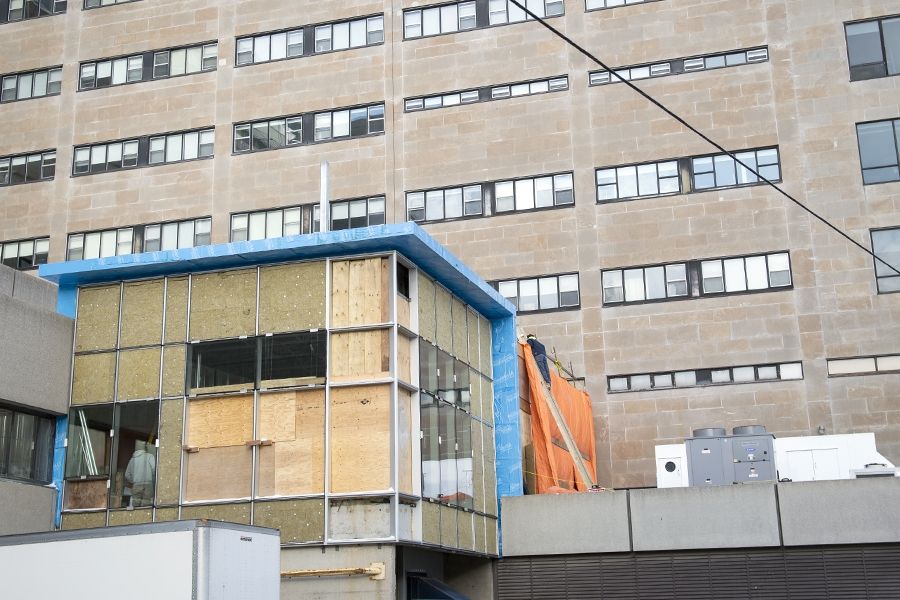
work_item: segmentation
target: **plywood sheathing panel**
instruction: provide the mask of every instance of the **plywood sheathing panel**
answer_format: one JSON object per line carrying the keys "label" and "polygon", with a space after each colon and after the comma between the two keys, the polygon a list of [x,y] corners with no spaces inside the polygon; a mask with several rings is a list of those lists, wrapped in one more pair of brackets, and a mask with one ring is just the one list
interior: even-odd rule
{"label": "plywood sheathing panel", "polygon": [[487,518],[481,515],[474,515],[474,531],[475,537],[474,541],[475,551],[483,553],[487,553],[486,530],[486,522]]}
{"label": "plywood sheathing panel", "polygon": [[280,530],[282,544],[323,541],[324,535],[324,499],[300,499],[276,501],[256,502],[254,510],[254,525],[263,527],[276,528]]}
{"label": "plywood sheathing panel", "polygon": [[251,489],[252,449],[244,445],[238,446],[211,448],[203,448],[196,452],[186,454],[186,475],[184,501],[221,500],[235,498],[250,497]]}
{"label": "plywood sheathing panel", "polygon": [[494,418],[493,393],[493,382],[486,378],[481,377],[481,390],[482,406],[481,411],[483,420],[493,424]]}
{"label": "plywood sheathing panel", "polygon": [[439,505],[441,512],[441,546],[453,548],[458,547],[458,535],[457,530],[458,510],[444,505]]}
{"label": "plywood sheathing panel", "polygon": [[102,512],[82,513],[67,513],[62,515],[61,529],[68,530],[94,528],[104,527],[106,524],[106,511]]}
{"label": "plywood sheathing panel", "polygon": [[452,353],[453,338],[452,333],[451,296],[450,292],[437,284],[435,287],[435,302],[436,324],[435,341],[439,347],[449,353]]}
{"label": "plywood sheathing panel", "polygon": [[479,349],[480,353],[479,362],[481,372],[487,376],[492,378],[492,358],[491,335],[491,326],[489,321],[480,315],[478,316],[479,328]]}
{"label": "plywood sheathing panel", "polygon": [[391,503],[385,499],[366,498],[368,499],[335,499],[330,501],[329,526],[330,530],[329,537],[334,540],[353,540],[369,538],[383,538],[392,536],[391,525]]}
{"label": "plywood sheathing panel", "polygon": [[452,352],[456,357],[464,362],[469,363],[467,321],[467,310],[464,304],[453,296],[451,306],[453,347]]}
{"label": "plywood sheathing panel", "polygon": [[204,274],[193,276],[192,281],[190,317],[190,336],[192,340],[204,340],[233,337],[244,335],[254,335],[256,326],[256,298],[257,274],[255,269],[239,270]]}
{"label": "plywood sheathing panel", "polygon": [[474,507],[476,511],[485,512],[484,476],[484,454],[482,444],[482,426],[477,420],[471,419],[471,430],[473,453],[473,487]]}
{"label": "plywood sheathing panel", "polygon": [[108,492],[106,479],[99,480],[69,481],[65,482],[65,500],[63,508],[66,510],[77,509],[103,509],[107,508],[107,500]]}
{"label": "plywood sheathing panel", "polygon": [[116,352],[108,352],[85,355],[78,355],[74,357],[74,365],[72,395],[72,405],[108,402],[112,402],[114,398],[115,384]]}
{"label": "plywood sheathing panel", "polygon": [[411,320],[411,301],[399,294],[395,294],[395,298],[397,309],[397,323],[410,330],[413,331]]}
{"label": "plywood sheathing panel", "polygon": [[387,323],[390,319],[390,304],[388,292],[390,280],[388,258],[370,258],[345,261],[336,261],[332,263],[332,286],[331,290],[332,312],[331,327],[346,327]]}
{"label": "plywood sheathing panel", "polygon": [[422,542],[430,544],[439,545],[441,534],[441,506],[435,503],[422,501],[422,515],[423,537]]}
{"label": "plywood sheathing panel", "polygon": [[498,533],[497,520],[485,516],[486,530],[486,553],[493,555],[498,555]]}
{"label": "plywood sheathing panel", "polygon": [[202,519],[216,520],[244,524],[250,524],[250,503],[239,503],[237,504],[199,505],[186,506],[182,507],[181,520]]}
{"label": "plywood sheathing panel", "polygon": [[434,282],[420,271],[417,271],[418,281],[417,280],[418,292],[419,332],[421,336],[434,343],[436,339],[435,302],[435,286]]}
{"label": "plywood sheathing panel", "polygon": [[408,383],[413,383],[412,379],[411,354],[411,349],[412,343],[410,339],[401,334],[397,336],[397,375],[400,381]]}
{"label": "plywood sheathing panel", "polygon": [[390,329],[351,332],[333,333],[331,337],[331,348],[329,353],[331,362],[331,382],[361,381],[388,377],[390,373]]}
{"label": "plywood sheathing panel", "polygon": [[120,351],[119,357],[118,384],[117,396],[118,400],[125,400],[151,398],[159,397],[159,384],[161,347],[145,349]]}
{"label": "plywood sheathing panel", "polygon": [[458,535],[458,547],[467,550],[474,550],[474,513],[469,512],[457,511],[458,523],[457,527]]}
{"label": "plywood sheathing panel", "polygon": [[182,452],[183,414],[184,401],[181,399],[163,400],[161,406],[159,445],[157,460],[158,481],[157,486],[157,504],[178,504],[180,497],[181,463]]}
{"label": "plywood sheathing panel", "polygon": [[259,333],[275,333],[325,328],[325,261],[312,262],[265,267],[260,268]]}
{"label": "plywood sheathing panel", "polygon": [[391,426],[390,387],[386,385],[345,388],[333,388],[330,392],[331,411],[330,416],[330,492],[337,493],[382,490],[390,488],[391,458]]}
{"label": "plywood sheathing panel", "polygon": [[[401,493],[413,494],[413,443],[412,420],[413,401],[411,393],[400,389],[398,395],[398,421],[399,425],[398,438],[398,455],[399,461],[398,488]],[[414,438],[418,443],[418,435]]]}
{"label": "plywood sheathing panel", "polygon": [[153,345],[161,344],[163,321],[164,279],[159,279],[146,281],[132,282],[124,284],[122,310],[122,322],[120,338],[120,347],[129,347]]}
{"label": "plywood sheathing panel", "polygon": [[232,446],[244,446],[245,442],[253,440],[253,395],[195,399],[190,400],[188,404],[188,427],[187,444],[200,448],[208,448]]}
{"label": "plywood sheathing panel", "polygon": [[188,277],[168,278],[166,290],[165,325],[164,343],[186,342],[187,311],[188,299]]}
{"label": "plywood sheathing panel", "polygon": [[273,441],[272,445],[259,447],[258,496],[293,495],[322,493],[324,486],[324,458],[325,390],[313,390],[262,394],[259,401],[259,425],[258,430],[260,439]]}
{"label": "plywood sheathing panel", "polygon": [[134,510],[118,510],[109,512],[109,526],[126,525],[141,524],[153,522],[153,516],[152,509],[138,509]]}
{"label": "plywood sheathing panel", "polygon": [[78,300],[75,345],[75,352],[112,349],[116,347],[118,331],[118,327],[120,296],[120,284],[106,286],[83,288],[79,289]]}
{"label": "plywood sheathing panel", "polygon": [[163,370],[162,393],[164,397],[180,396],[184,395],[186,359],[186,349],[183,344],[165,346],[163,350]]}
{"label": "plywood sheathing panel", "polygon": [[174,521],[178,520],[178,508],[173,507],[171,508],[156,508],[155,522],[167,522]]}

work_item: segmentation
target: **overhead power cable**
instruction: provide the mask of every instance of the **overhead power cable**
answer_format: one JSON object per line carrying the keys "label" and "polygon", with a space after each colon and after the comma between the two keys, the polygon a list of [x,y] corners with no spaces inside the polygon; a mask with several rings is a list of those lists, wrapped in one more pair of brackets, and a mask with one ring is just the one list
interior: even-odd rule
{"label": "overhead power cable", "polygon": [[787,192],[774,182],[763,176],[759,172],[742,161],[734,154],[689,123],[686,120],[617,72],[569,37],[546,22],[544,18],[537,15],[518,0],[508,0],[522,10],[531,18],[539,23],[570,46],[608,72],[612,77],[625,84],[676,121],[715,148],[728,156],[737,163],[825,225],[898,275],[900,275],[900,270],[875,254],[832,223]]}

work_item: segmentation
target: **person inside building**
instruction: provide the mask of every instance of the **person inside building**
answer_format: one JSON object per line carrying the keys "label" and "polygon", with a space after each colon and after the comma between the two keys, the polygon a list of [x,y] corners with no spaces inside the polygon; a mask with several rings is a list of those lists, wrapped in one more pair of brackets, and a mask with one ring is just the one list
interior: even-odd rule
{"label": "person inside building", "polygon": [[538,368],[543,378],[547,384],[550,384],[550,375],[548,367],[546,352],[545,346],[540,342],[538,340],[534,334],[528,334],[526,339],[531,349]]}
{"label": "person inside building", "polygon": [[147,449],[152,446],[152,439],[145,444],[137,441],[135,450],[127,465],[125,473],[125,486],[123,494],[123,504],[130,507],[152,506],[153,501],[156,463],[155,455]]}

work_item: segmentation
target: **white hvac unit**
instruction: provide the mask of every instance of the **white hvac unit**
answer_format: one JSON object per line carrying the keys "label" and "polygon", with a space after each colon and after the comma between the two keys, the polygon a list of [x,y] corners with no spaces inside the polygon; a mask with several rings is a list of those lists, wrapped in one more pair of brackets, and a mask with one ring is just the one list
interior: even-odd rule
{"label": "white hvac unit", "polygon": [[686,446],[682,444],[659,445],[655,447],[657,474],[657,487],[661,488],[682,487],[687,487],[689,482],[687,461]]}
{"label": "white hvac unit", "polygon": [[888,476],[897,475],[893,464],[877,451],[874,433],[777,438],[774,443],[776,464],[779,480],[808,481],[848,479],[869,476]]}

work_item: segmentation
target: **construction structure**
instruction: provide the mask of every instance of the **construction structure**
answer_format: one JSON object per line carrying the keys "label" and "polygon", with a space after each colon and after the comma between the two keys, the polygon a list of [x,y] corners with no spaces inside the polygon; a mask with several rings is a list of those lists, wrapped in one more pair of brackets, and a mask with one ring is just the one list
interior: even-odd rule
{"label": "construction structure", "polygon": [[[498,494],[522,494],[516,375],[514,310],[500,295],[412,223],[114,258],[45,265],[40,274],[60,285],[59,312],[75,319],[74,349],[64,471],[57,473],[62,492],[61,529],[74,529],[203,518],[277,528],[281,531],[283,580],[281,598],[305,597],[312,592],[360,593],[369,598],[405,598],[407,585],[428,585],[433,580],[483,591],[491,589],[491,557],[498,556]],[[384,563],[388,578],[366,577],[370,563]]]}

